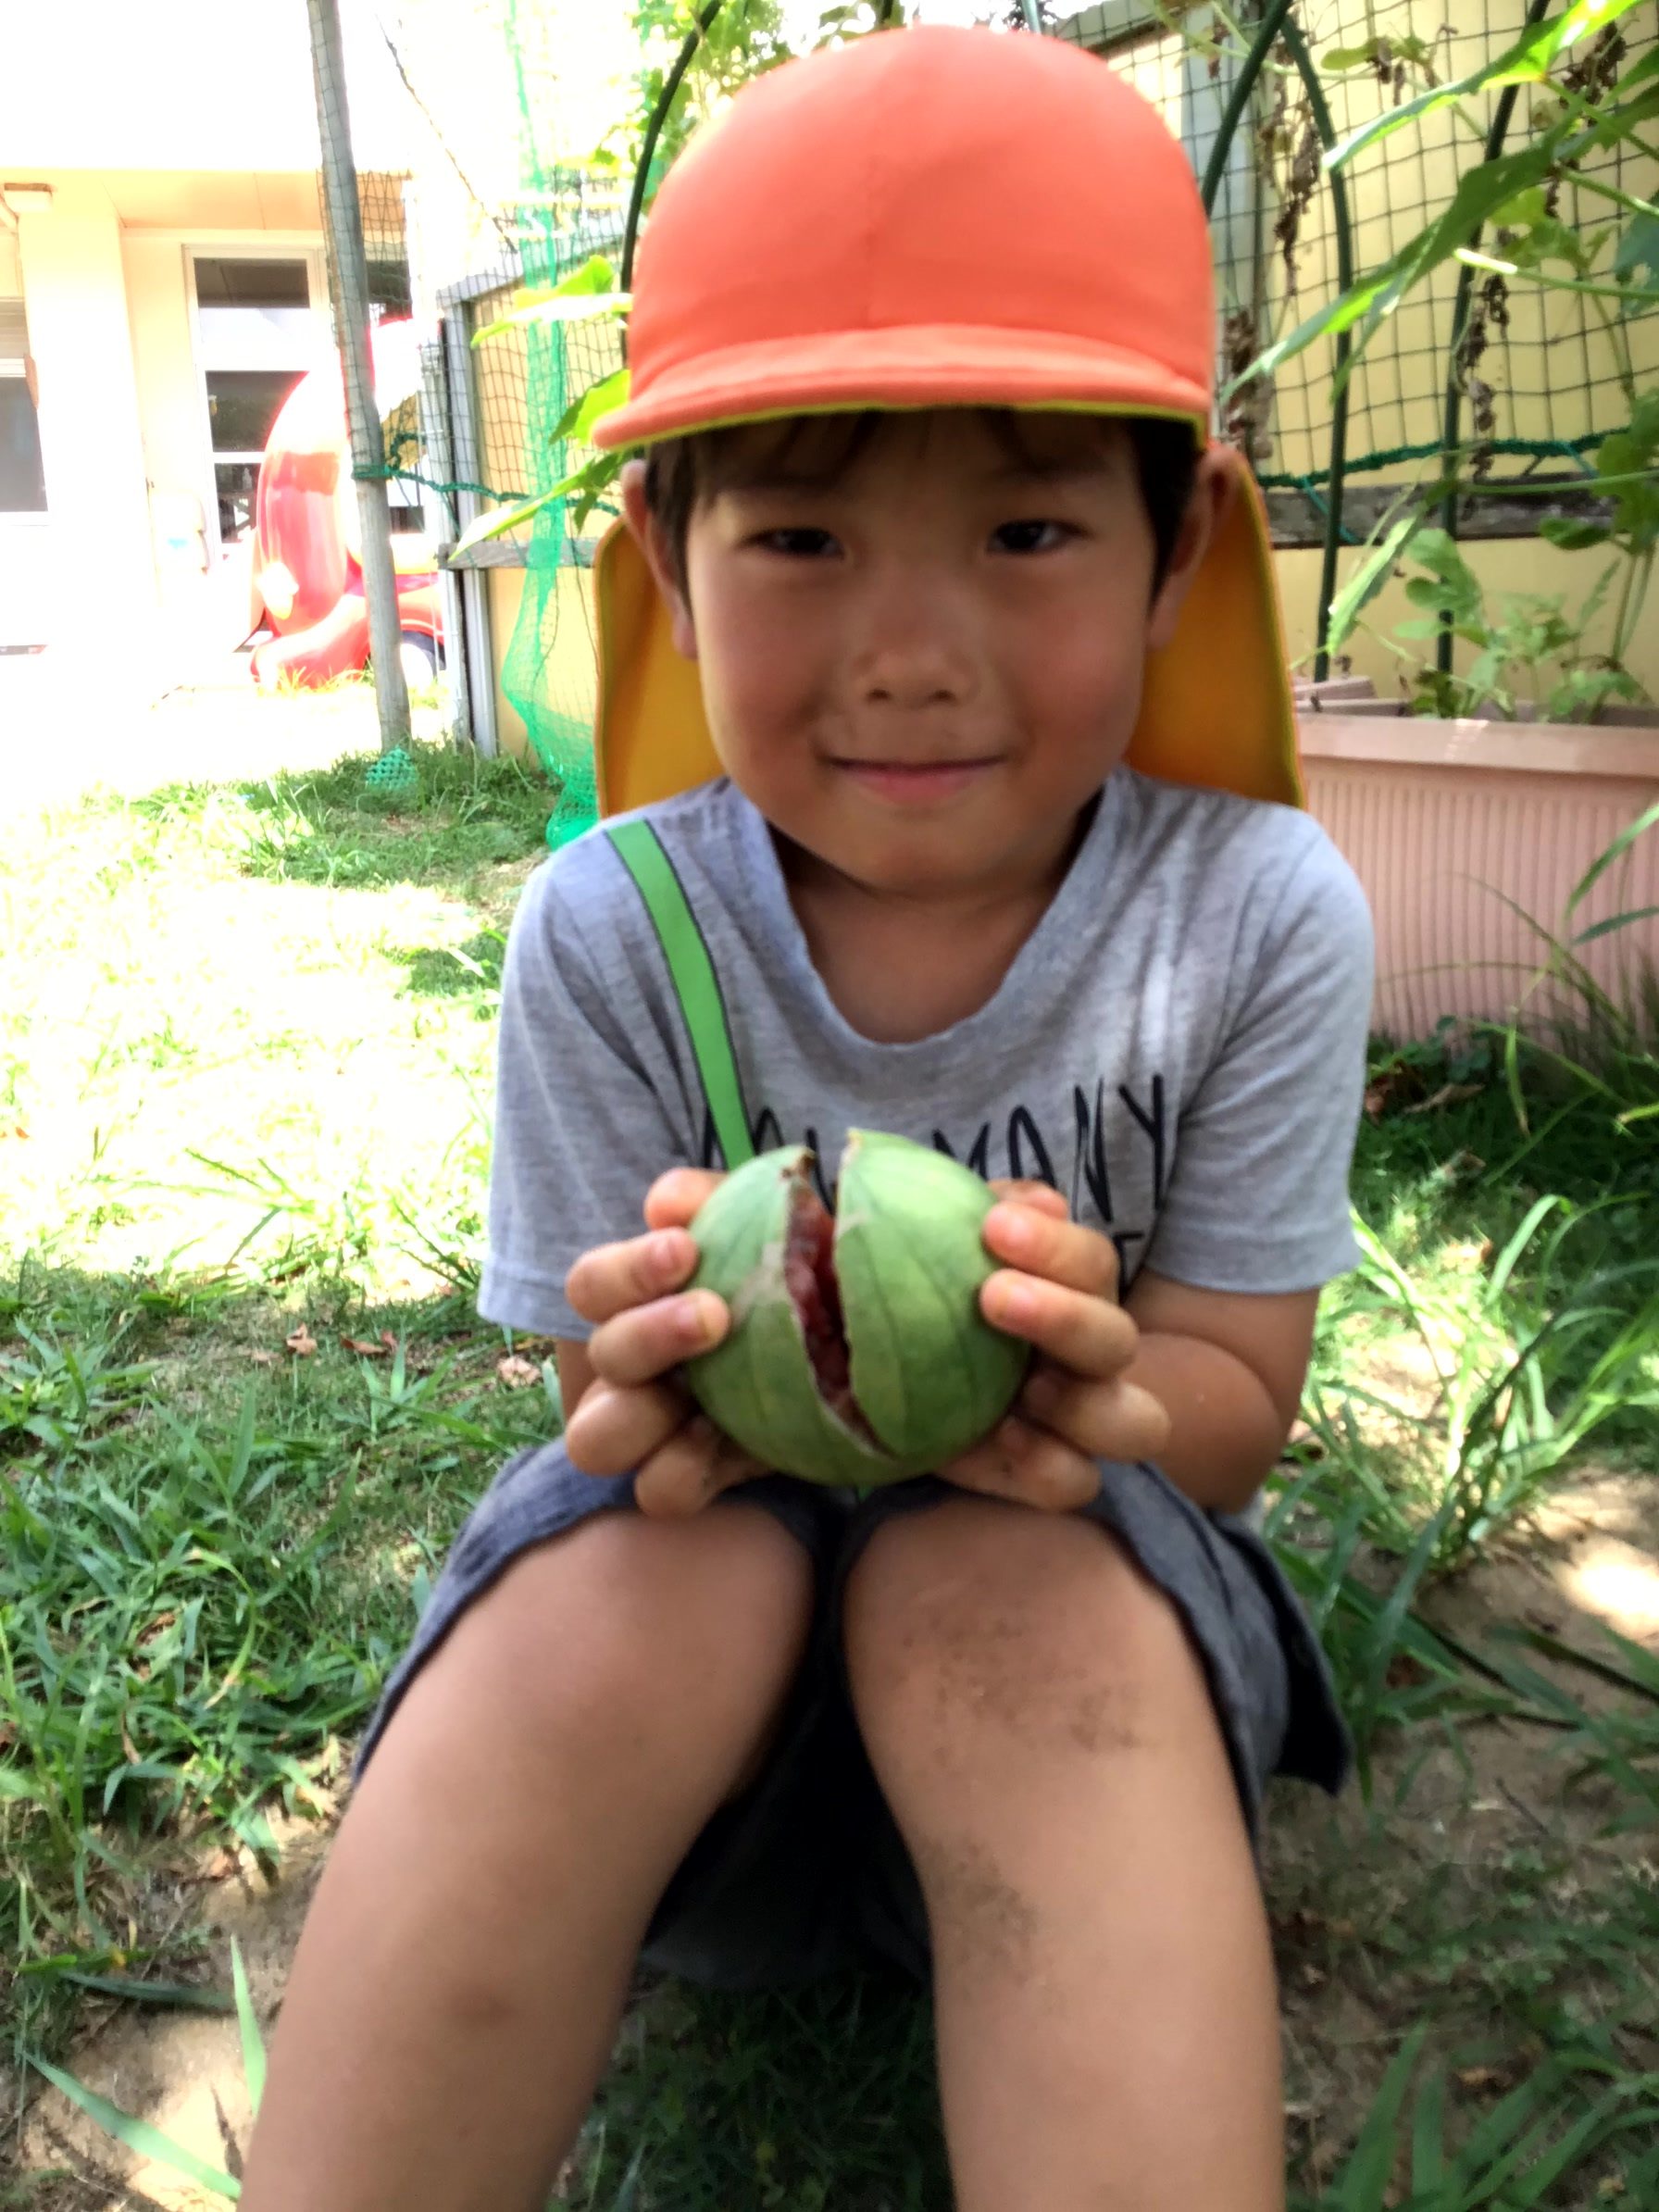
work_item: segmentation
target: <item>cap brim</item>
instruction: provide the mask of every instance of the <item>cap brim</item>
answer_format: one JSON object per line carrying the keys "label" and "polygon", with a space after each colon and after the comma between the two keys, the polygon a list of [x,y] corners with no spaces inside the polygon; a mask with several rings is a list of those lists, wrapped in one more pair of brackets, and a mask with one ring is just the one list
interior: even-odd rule
{"label": "cap brim", "polygon": [[[1265,507],[1249,469],[1231,447],[1215,445],[1236,477],[1235,494],[1190,589],[1172,642],[1148,658],[1141,711],[1126,759],[1148,776],[1301,807],[1304,803],[1293,706]],[[600,812],[608,817],[673,796],[723,772],[705,719],[697,668],[673,647],[667,614],[639,547],[624,524],[617,521],[602,540],[593,567],[600,669],[595,733],[595,771]]]}
{"label": "cap brim", "polygon": [[870,408],[914,409],[950,406],[989,406],[1170,415],[1207,425],[1209,402],[1204,389],[1154,358],[1064,335],[999,326],[920,325],[823,332],[703,353],[655,371],[648,387],[594,425],[594,444],[607,450],[688,432],[805,413]]}

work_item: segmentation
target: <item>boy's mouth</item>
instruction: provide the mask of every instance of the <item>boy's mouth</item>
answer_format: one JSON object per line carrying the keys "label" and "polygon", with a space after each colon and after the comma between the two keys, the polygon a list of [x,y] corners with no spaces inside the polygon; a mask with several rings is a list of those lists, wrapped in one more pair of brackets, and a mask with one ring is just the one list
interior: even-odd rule
{"label": "boy's mouth", "polygon": [[992,758],[927,763],[840,759],[833,764],[872,795],[901,806],[934,803],[958,795],[998,765]]}

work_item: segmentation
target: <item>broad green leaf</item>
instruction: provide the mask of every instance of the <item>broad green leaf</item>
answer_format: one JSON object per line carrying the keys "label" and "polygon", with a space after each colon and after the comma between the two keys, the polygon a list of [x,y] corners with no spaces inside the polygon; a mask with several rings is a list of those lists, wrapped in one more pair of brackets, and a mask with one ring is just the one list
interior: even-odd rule
{"label": "broad green leaf", "polygon": [[219,2196],[234,2202],[240,2199],[242,2186],[233,2178],[202,2160],[150,2123],[122,2110],[70,2075],[40,2057],[32,2057],[30,2063],[111,2136],[140,2156],[165,2164]]}
{"label": "broad green leaf", "polygon": [[505,534],[530,520],[545,506],[561,495],[576,479],[572,478],[530,499],[509,507],[493,509],[474,520],[456,541],[451,554],[452,559],[481,544]]}
{"label": "broad green leaf", "polygon": [[527,323],[573,319],[595,314],[621,312],[628,304],[628,295],[616,292],[616,272],[602,256],[593,256],[551,286],[520,288],[513,294],[513,309],[508,315],[477,331],[471,339],[475,347],[484,339]]}
{"label": "broad green leaf", "polygon": [[1606,543],[1611,534],[1607,526],[1587,520],[1569,518],[1554,517],[1546,519],[1539,524],[1539,536],[1563,549],[1578,550]]}
{"label": "broad green leaf", "polygon": [[625,315],[631,304],[631,294],[615,293],[600,297],[547,298],[516,309],[474,331],[471,342],[474,347],[514,329]]}
{"label": "broad green leaf", "polygon": [[1326,153],[1323,165],[1328,169],[1341,168],[1364,148],[1418,119],[1453,105],[1483,89],[1542,81],[1561,54],[1583,37],[1595,34],[1637,4],[1637,0],[1575,0],[1564,12],[1528,27],[1512,47],[1483,67],[1444,85],[1434,87],[1372,119]]}
{"label": "broad green leaf", "polygon": [[1633,216],[1621,236],[1613,262],[1615,276],[1632,279],[1644,269],[1650,280],[1659,282],[1659,211]]}
{"label": "broad green leaf", "polygon": [[630,388],[630,370],[623,366],[590,387],[568,407],[552,433],[551,443],[557,444],[567,440],[589,444],[594,427],[604,416],[614,411],[626,402]]}
{"label": "broad green leaf", "polygon": [[1340,651],[1353,630],[1360,613],[1384,587],[1413,535],[1423,528],[1423,512],[1419,509],[1397,519],[1381,541],[1371,547],[1330,603],[1327,646],[1331,653]]}
{"label": "broad green leaf", "polygon": [[1256,375],[1271,374],[1279,364],[1319,339],[1364,325],[1348,366],[1332,387],[1339,390],[1375,329],[1414,285],[1447,258],[1520,191],[1540,182],[1559,156],[1569,128],[1563,123],[1515,154],[1479,164],[1466,172],[1441,215],[1383,264],[1266,349],[1229,384],[1229,393]]}

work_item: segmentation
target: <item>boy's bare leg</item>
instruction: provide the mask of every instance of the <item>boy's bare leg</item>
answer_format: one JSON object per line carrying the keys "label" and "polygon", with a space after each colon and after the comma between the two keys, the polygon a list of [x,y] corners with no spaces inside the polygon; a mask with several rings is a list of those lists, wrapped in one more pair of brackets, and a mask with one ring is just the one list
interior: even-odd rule
{"label": "boy's bare leg", "polygon": [[1279,2212],[1283,2201],[1279,2019],[1266,1918],[1237,1795],[1200,1666],[1172,1609],[1096,1524],[966,1496],[882,1525],[849,1582],[845,1631],[853,1691],[872,1762],[919,1871],[932,1935],[942,2104],[960,2212]]}
{"label": "boy's bare leg", "polygon": [[242,2200],[245,2212],[538,2212],[580,2124],[606,2059],[643,1931],[671,1873],[706,1818],[740,1784],[772,1725],[800,1656],[810,1608],[810,1567],[796,1543],[756,1507],[724,1505],[685,1521],[608,1513],[525,1557],[465,1617],[411,1688],[347,1813],[309,1916],[291,1975]]}

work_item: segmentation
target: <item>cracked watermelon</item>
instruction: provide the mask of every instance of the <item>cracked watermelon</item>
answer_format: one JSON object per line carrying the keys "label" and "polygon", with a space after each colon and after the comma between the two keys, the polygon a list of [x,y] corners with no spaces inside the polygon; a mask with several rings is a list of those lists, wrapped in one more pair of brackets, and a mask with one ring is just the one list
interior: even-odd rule
{"label": "cracked watermelon", "polygon": [[730,1306],[733,1324],[724,1343],[685,1366],[685,1381],[713,1423],[769,1468],[826,1484],[874,1487],[935,1469],[981,1440],[1008,1410],[1027,1369],[1029,1346],[990,1326],[979,1311],[979,1289],[997,1265],[984,1250],[980,1229],[995,1197],[983,1179],[937,1151],[890,1134],[850,1131],[832,1218],[812,1186],[809,1151],[786,1146],[757,1156],[724,1180],[690,1226],[701,1256],[694,1284],[715,1290]]}

